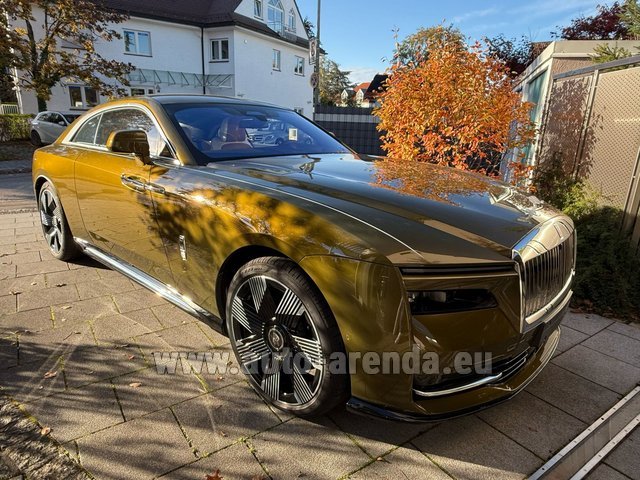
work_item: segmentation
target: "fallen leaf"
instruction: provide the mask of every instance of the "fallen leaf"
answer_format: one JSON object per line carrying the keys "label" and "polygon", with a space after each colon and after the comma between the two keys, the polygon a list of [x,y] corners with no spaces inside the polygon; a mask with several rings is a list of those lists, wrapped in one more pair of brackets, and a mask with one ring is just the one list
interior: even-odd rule
{"label": "fallen leaf", "polygon": [[47,379],[53,378],[57,376],[57,371],[49,371],[44,374],[44,378]]}
{"label": "fallen leaf", "polygon": [[129,355],[128,358],[128,360],[134,360],[136,358],[135,355]]}
{"label": "fallen leaf", "polygon": [[219,375],[214,378],[216,379],[214,380],[221,381],[225,378],[224,377]]}
{"label": "fallen leaf", "polygon": [[133,388],[138,388],[143,385],[141,384],[143,383],[137,382],[133,382],[135,383],[130,383],[129,386]]}
{"label": "fallen leaf", "polygon": [[63,310],[67,310],[71,308],[71,306],[69,305],[64,305],[66,306],[62,306],[61,309]]}
{"label": "fallen leaf", "polygon": [[55,287],[63,287],[67,285],[66,283],[58,283],[60,284],[56,284]]}
{"label": "fallen leaf", "polygon": [[216,470],[213,474],[210,474],[206,475],[205,480],[221,480],[225,477],[220,476],[220,470]]}
{"label": "fallen leaf", "polygon": [[228,435],[227,433],[221,430],[222,431],[219,431],[220,436],[225,437],[229,436]]}
{"label": "fallen leaf", "polygon": [[37,282],[31,282],[31,286],[33,286],[37,285]]}
{"label": "fallen leaf", "polygon": [[42,436],[46,436],[50,434],[51,432],[51,428],[49,427],[45,427],[41,429],[40,433]]}

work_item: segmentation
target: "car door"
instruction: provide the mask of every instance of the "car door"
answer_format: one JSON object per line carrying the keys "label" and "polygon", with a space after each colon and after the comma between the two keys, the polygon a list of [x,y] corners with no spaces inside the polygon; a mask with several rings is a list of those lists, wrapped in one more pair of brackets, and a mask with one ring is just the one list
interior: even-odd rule
{"label": "car door", "polygon": [[38,133],[43,143],[51,143],[55,140],[52,136],[51,127],[51,123],[52,113],[48,112],[41,112],[32,123],[33,127]]}
{"label": "car door", "polygon": [[52,143],[63,133],[67,126],[66,120],[58,113],[51,113],[49,119],[49,123],[48,128]]}
{"label": "car door", "polygon": [[[85,122],[76,135],[78,142],[90,140],[91,132],[83,133],[83,126],[94,128],[94,137],[92,143],[88,144],[76,161],[75,178],[79,206],[86,231],[92,244],[166,283],[171,283],[171,274],[161,237],[157,227],[151,195],[159,192],[150,192],[147,187],[151,171],[163,168],[147,164],[131,155],[111,152],[105,146],[111,131],[140,129],[157,138],[159,134],[156,125],[147,112],[137,108],[127,107],[110,109]],[[152,139],[152,154],[167,153],[168,149],[158,145],[157,139]]]}

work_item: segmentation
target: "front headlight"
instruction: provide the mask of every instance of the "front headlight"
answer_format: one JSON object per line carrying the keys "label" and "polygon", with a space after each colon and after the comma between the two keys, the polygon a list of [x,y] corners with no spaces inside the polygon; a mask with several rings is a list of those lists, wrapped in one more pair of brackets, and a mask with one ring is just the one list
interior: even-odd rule
{"label": "front headlight", "polygon": [[498,305],[496,300],[492,293],[487,290],[481,289],[457,289],[453,290],[427,291],[408,291],[408,299],[412,314],[419,315],[439,314],[482,309],[494,308]]}

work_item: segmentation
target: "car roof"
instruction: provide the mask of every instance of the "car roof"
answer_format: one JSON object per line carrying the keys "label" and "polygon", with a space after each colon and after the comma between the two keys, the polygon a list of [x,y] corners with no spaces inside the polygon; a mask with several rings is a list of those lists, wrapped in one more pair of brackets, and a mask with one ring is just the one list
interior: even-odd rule
{"label": "car roof", "polygon": [[284,109],[288,109],[288,108],[264,102],[234,98],[234,97],[217,96],[211,95],[179,94],[153,94],[135,98],[145,98],[152,99],[161,104],[202,104],[211,103],[237,105],[249,105],[264,106]]}

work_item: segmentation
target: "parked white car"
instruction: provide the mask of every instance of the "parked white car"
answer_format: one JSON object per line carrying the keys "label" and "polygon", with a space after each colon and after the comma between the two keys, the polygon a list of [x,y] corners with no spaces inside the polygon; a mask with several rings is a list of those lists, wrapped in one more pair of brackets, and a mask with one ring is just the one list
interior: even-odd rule
{"label": "parked white car", "polygon": [[51,111],[45,111],[39,113],[31,122],[31,131],[30,136],[31,142],[34,146],[39,147],[45,144],[53,143],[66,128],[76,119],[81,115],[74,113],[63,113]]}

